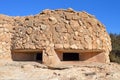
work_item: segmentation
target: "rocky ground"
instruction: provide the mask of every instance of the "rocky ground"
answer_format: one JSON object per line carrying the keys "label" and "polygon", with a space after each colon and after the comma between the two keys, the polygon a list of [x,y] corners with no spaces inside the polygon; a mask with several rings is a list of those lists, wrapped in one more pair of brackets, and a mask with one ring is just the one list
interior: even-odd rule
{"label": "rocky ground", "polygon": [[40,62],[13,62],[9,63],[4,61],[0,61],[0,80],[120,80],[120,65],[115,63],[104,64],[102,63],[90,63],[84,64],[84,63],[80,65],[64,65],[64,67],[55,67],[57,68],[48,67],[39,63]]}

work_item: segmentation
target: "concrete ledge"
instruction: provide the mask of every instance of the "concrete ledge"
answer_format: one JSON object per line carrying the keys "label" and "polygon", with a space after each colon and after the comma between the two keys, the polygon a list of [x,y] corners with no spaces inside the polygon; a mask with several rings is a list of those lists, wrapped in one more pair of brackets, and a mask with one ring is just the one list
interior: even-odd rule
{"label": "concrete ledge", "polygon": [[28,52],[42,52],[44,50],[40,49],[27,49],[29,50],[23,49],[17,49],[13,50],[10,50],[15,53]]}
{"label": "concrete ledge", "polygon": [[60,52],[73,52],[86,53],[101,53],[105,51],[106,50],[86,50],[74,49],[55,49],[55,51]]}

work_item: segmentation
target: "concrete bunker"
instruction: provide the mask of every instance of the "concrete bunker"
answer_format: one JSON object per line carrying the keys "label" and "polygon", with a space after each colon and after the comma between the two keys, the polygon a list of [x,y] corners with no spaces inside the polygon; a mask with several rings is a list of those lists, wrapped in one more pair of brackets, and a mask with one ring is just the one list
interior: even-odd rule
{"label": "concrete bunker", "polygon": [[8,59],[16,61],[40,61],[44,64],[50,65],[53,64],[61,62],[80,62],[84,61],[99,62],[109,62],[109,53],[111,50],[111,43],[110,38],[104,26],[93,16],[85,12],[77,12],[73,10],[70,9],[66,10],[45,10],[39,14],[38,14],[34,16],[16,17],[0,16],[2,20],[7,22],[1,24],[3,28],[0,28],[1,33],[0,41],[1,53],[5,53],[4,54],[0,54],[0,59],[4,59],[6,60]]}
{"label": "concrete bunker", "polygon": [[61,62],[68,62],[66,63],[73,62],[79,62],[88,61],[92,62],[90,61],[98,62],[96,61],[100,62],[104,62],[105,61],[104,56],[104,51],[102,50],[81,50],[77,49],[79,50],[74,49],[76,50],[72,50],[68,49],[70,50],[66,50],[60,49],[62,50],[55,50],[58,57]]}
{"label": "concrete bunker", "polygon": [[42,50],[13,50],[11,54],[12,56],[13,61],[37,61],[42,62],[43,58],[43,54]]}
{"label": "concrete bunker", "polygon": [[50,60],[50,64],[59,63],[59,61],[62,63],[69,63],[73,62],[76,63],[85,61],[94,62],[103,62],[105,61],[104,56],[103,50],[81,50],[77,49],[76,51],[76,49],[72,50],[68,49],[67,50],[63,49],[58,49],[56,50],[57,49],[53,50],[54,52],[50,52],[51,54],[55,52],[54,56],[53,57],[51,56],[46,57],[45,55],[47,54],[44,52],[46,50],[13,50],[12,53],[12,57],[13,61],[35,61],[43,63],[48,63],[48,65]]}

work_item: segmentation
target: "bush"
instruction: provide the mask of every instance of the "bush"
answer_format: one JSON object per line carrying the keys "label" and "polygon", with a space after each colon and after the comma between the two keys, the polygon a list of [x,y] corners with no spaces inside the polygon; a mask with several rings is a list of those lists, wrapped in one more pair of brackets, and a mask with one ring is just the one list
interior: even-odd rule
{"label": "bush", "polygon": [[111,40],[112,44],[112,50],[109,56],[110,56],[110,60],[111,62],[115,62],[120,63],[120,34],[114,34],[110,33]]}
{"label": "bush", "polygon": [[109,56],[110,56],[110,60],[111,62],[115,62],[120,63],[120,51],[118,50],[114,50],[116,51],[112,51]]}

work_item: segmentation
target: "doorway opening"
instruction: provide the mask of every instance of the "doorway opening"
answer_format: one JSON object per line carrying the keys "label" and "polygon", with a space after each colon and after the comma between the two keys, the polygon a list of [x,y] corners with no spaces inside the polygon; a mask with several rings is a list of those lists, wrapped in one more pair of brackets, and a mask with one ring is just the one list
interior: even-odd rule
{"label": "doorway opening", "polygon": [[38,61],[42,61],[42,53],[36,53],[36,60]]}
{"label": "doorway opening", "polygon": [[43,53],[42,50],[15,50],[13,51],[12,52],[12,57],[13,61],[38,61],[42,62],[43,57]]}
{"label": "doorway opening", "polygon": [[79,61],[80,60],[79,57],[79,53],[63,53],[63,61]]}

